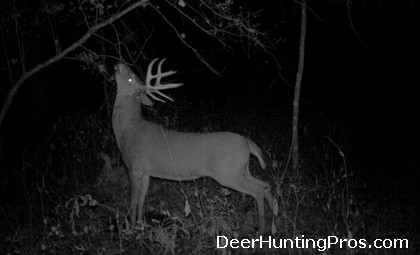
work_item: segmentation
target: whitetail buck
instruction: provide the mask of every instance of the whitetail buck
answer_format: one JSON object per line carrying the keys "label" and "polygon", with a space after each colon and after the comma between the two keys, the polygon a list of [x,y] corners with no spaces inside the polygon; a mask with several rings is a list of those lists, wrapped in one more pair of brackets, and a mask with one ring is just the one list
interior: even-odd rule
{"label": "whitetail buck", "polygon": [[142,219],[142,208],[149,185],[150,176],[175,181],[194,180],[201,177],[211,177],[222,185],[249,195],[255,198],[257,202],[259,219],[259,232],[264,234],[264,198],[266,198],[272,211],[273,208],[273,198],[271,194],[269,185],[251,176],[249,169],[250,153],[257,157],[262,168],[266,167],[261,150],[255,143],[244,137],[234,133],[223,132],[202,134],[198,133],[185,133],[168,130],[155,123],[145,120],[141,114],[141,104],[152,107],[152,102],[147,96],[159,101],[164,102],[158,95],[172,101],[172,99],[159,91],[161,90],[179,87],[181,83],[161,84],[161,79],[175,73],[175,71],[161,72],[162,60],[158,65],[156,74],[152,74],[152,68],[157,59],[154,59],[148,66],[145,82],[141,81],[126,64],[117,64],[116,71],[117,93],[114,106],[112,120],[113,128],[119,148],[128,171],[131,188],[131,220],[133,225]]}

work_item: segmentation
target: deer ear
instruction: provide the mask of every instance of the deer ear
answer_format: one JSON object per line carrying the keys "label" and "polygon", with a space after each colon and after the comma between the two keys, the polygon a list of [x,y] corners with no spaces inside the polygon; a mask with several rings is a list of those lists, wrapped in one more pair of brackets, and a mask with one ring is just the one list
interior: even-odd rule
{"label": "deer ear", "polygon": [[139,95],[141,103],[145,105],[150,107],[153,106],[153,102],[151,100],[145,93],[140,93],[140,95]]}

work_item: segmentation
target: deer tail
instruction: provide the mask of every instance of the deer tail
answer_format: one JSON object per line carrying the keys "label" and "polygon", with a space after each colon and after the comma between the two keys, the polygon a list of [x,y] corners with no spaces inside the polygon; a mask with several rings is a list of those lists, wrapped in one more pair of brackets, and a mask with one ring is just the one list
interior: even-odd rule
{"label": "deer tail", "polygon": [[257,157],[258,160],[262,169],[264,169],[266,168],[266,164],[264,159],[264,155],[262,151],[258,146],[258,145],[249,139],[246,140],[248,140],[249,150],[250,148],[250,153],[256,157]]}

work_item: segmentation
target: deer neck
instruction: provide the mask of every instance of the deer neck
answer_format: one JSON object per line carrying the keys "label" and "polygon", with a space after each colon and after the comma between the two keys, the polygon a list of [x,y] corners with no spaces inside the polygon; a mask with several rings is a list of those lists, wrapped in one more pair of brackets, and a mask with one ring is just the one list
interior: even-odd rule
{"label": "deer neck", "polygon": [[118,143],[118,146],[120,146],[120,142],[125,132],[131,128],[141,128],[147,121],[142,118],[141,111],[141,104],[140,100],[137,100],[134,96],[126,95],[121,95],[117,94],[113,110],[112,122],[114,133]]}

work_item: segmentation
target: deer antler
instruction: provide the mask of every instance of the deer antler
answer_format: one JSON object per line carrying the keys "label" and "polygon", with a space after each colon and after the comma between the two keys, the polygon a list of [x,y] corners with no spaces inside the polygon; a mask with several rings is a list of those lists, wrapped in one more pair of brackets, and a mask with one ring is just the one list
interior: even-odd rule
{"label": "deer antler", "polygon": [[[145,84],[146,90],[147,95],[148,95],[154,99],[161,102],[165,102],[165,100],[158,98],[155,94],[159,95],[162,97],[171,101],[173,101],[173,99],[161,92],[159,91],[162,90],[169,89],[178,87],[184,85],[181,83],[174,83],[162,84],[161,81],[162,78],[169,76],[176,73],[176,71],[170,70],[172,71],[167,71],[162,73],[161,69],[163,62],[167,59],[163,59],[159,62],[156,74],[152,74],[152,70],[154,63],[159,59],[155,58],[157,59],[152,60],[148,66]],[[151,83],[153,79],[157,79],[156,80],[153,86]]]}

